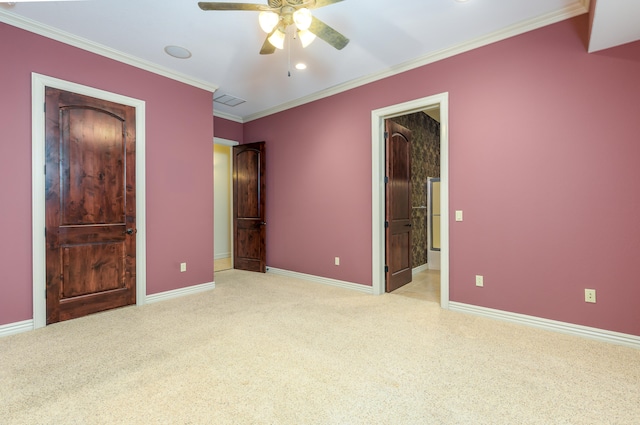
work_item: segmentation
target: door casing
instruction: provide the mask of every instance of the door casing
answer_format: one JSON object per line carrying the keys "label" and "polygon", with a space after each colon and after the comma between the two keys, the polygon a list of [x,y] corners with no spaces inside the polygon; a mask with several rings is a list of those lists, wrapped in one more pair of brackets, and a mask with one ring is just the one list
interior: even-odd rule
{"label": "door casing", "polygon": [[50,87],[110,101],[134,107],[136,112],[136,222],[136,305],[146,304],[146,215],[145,150],[145,101],[120,95],[32,72],[32,241],[33,251],[32,255],[33,287],[33,329],[46,326],[46,271],[45,262],[46,254],[45,225],[45,117],[44,113],[45,95],[45,87]]}
{"label": "door casing", "polygon": [[376,295],[385,294],[385,230],[384,226],[385,216],[385,152],[384,127],[386,119],[418,112],[438,106],[440,110],[440,167],[441,189],[441,269],[440,274],[441,288],[441,297],[440,304],[442,308],[448,309],[449,305],[449,163],[448,116],[449,112],[448,103],[449,94],[446,92],[378,109],[372,111],[372,292]]}

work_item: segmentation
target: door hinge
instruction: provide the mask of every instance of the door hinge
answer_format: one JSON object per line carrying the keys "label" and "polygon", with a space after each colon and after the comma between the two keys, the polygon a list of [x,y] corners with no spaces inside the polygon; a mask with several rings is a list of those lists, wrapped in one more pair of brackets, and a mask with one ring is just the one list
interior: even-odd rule
{"label": "door hinge", "polygon": [[389,133],[385,131],[384,134],[385,141],[389,136]]}
{"label": "door hinge", "polygon": [[386,274],[389,270],[388,266],[385,265],[385,272]]}
{"label": "door hinge", "polygon": [[43,105],[43,112],[47,113],[46,112],[46,101]]}
{"label": "door hinge", "polygon": [[386,176],[384,178],[384,183],[387,184],[389,183],[389,178],[390,177]]}
{"label": "door hinge", "polygon": [[385,221],[384,225],[385,223],[385,228],[389,228],[389,223],[390,222],[386,221]]}

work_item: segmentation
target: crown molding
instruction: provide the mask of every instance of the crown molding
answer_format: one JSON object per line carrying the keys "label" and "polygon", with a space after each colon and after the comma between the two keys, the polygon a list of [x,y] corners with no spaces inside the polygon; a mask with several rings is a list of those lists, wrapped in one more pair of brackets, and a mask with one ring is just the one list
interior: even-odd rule
{"label": "crown molding", "polygon": [[245,117],[243,122],[248,122],[331,96],[386,78],[439,61],[482,47],[531,31],[581,15],[589,11],[589,0],[580,0],[575,4],[541,16],[515,24],[498,31],[489,34],[427,55],[390,68],[381,72],[353,80],[307,96],[277,106]]}
{"label": "crown molding", "polygon": [[222,118],[227,120],[232,121],[239,123],[243,123],[245,122],[242,117],[215,110],[215,104],[214,107],[214,117]]}
{"label": "crown molding", "polygon": [[12,26],[52,39],[113,60],[174,80],[211,92],[215,92],[218,88],[218,86],[202,80],[180,73],[108,47],[71,34],[41,23],[16,15],[12,13],[0,10],[0,21]]}

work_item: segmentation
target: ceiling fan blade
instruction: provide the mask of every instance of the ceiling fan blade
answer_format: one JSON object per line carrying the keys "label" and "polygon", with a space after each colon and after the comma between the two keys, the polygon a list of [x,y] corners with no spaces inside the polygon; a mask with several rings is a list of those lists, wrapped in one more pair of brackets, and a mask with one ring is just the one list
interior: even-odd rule
{"label": "ceiling fan blade", "polygon": [[262,55],[266,55],[275,53],[276,47],[272,44],[268,40],[271,35],[273,32],[270,34],[268,34],[266,38],[260,51],[261,56]]}
{"label": "ceiling fan blade", "polygon": [[268,10],[272,9],[267,5],[244,3],[215,2],[198,2],[198,5],[201,9],[206,11],[211,10],[221,10],[225,11],[234,10],[261,11]]}
{"label": "ceiling fan blade", "polygon": [[309,28],[309,31],[326,42],[331,45],[335,48],[339,50],[343,48],[349,43],[349,39],[344,36],[340,33],[315,17],[313,17],[312,22]]}
{"label": "ceiling fan blade", "polygon": [[309,7],[309,9],[314,9],[326,6],[340,2],[345,1],[343,0],[315,0],[315,4],[314,5]]}

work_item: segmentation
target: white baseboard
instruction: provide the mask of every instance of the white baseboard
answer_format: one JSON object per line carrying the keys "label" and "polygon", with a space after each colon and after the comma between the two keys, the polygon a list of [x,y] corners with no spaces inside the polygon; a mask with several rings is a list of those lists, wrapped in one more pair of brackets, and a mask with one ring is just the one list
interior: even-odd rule
{"label": "white baseboard", "polygon": [[177,289],[163,292],[146,296],[145,304],[158,302],[193,294],[199,293],[211,290],[215,288],[215,282],[210,282]]}
{"label": "white baseboard", "polygon": [[215,254],[214,256],[214,260],[224,259],[229,258],[231,257],[231,253],[229,252],[225,253]]}
{"label": "white baseboard", "polygon": [[414,276],[419,273],[426,270],[429,270],[429,265],[430,264],[426,263],[422,265],[414,268],[412,270],[412,276]]}
{"label": "white baseboard", "polygon": [[34,328],[34,324],[32,319],[27,320],[3,325],[0,325],[0,338],[2,337],[20,333],[33,330]]}
{"label": "white baseboard", "polygon": [[271,267],[267,267],[267,273],[270,273],[284,276],[296,278],[313,282],[357,291],[372,294],[373,290],[371,286],[368,286],[339,280],[301,273]]}
{"label": "white baseboard", "polygon": [[449,301],[449,309],[456,312],[467,313],[490,318],[524,325],[567,334],[630,347],[640,349],[640,336],[632,335],[579,325],[510,312],[456,302]]}

